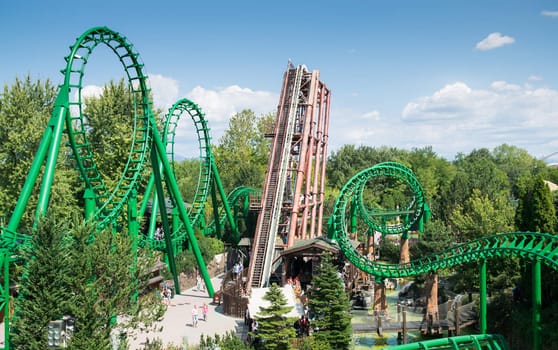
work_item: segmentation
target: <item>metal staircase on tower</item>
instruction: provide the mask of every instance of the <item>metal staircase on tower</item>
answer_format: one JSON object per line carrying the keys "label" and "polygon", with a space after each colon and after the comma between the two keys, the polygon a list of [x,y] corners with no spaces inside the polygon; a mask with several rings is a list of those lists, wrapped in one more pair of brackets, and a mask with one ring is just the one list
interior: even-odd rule
{"label": "metal staircase on tower", "polygon": [[[290,62],[283,80],[283,85],[273,135],[273,139],[262,197],[261,206],[252,247],[246,289],[267,287],[269,277],[275,268],[274,261],[277,256],[277,248],[282,249],[293,244],[295,236],[302,239],[301,232],[314,237],[314,231],[321,232],[322,203],[324,186],[325,164],[327,145],[327,129],[329,109],[329,92],[319,80],[319,71],[308,72],[306,67],[302,65],[295,67]],[[313,222],[307,225],[304,221]],[[316,221],[321,222],[315,226]]]}

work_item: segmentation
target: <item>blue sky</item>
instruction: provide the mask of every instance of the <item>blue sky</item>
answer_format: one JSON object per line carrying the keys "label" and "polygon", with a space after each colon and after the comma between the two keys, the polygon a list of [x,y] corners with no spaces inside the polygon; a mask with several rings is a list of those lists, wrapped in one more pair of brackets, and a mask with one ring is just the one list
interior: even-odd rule
{"label": "blue sky", "polygon": [[[540,158],[558,151],[558,4],[554,1],[441,1],[427,0],[357,1],[172,1],[8,1],[0,3],[0,82],[4,85],[28,74],[33,78],[48,79],[58,85],[62,80],[63,57],[69,53],[69,47],[81,33],[94,26],[106,26],[126,36],[140,54],[151,82],[156,104],[165,109],[180,98],[187,97],[199,104],[206,114],[215,140],[221,136],[232,114],[249,107],[259,114],[274,112],[277,105],[284,71],[289,60],[320,72],[321,79],[332,91],[329,140],[330,152],[345,144],[394,147],[409,149],[431,146],[436,153],[450,160],[457,154],[484,147],[491,149],[503,143],[515,145]],[[115,57],[97,48],[86,68],[85,81],[91,94],[112,79],[119,79],[124,74]],[[195,156],[197,151],[193,132],[185,119],[177,151],[182,156]],[[557,155],[547,161],[558,161]]]}

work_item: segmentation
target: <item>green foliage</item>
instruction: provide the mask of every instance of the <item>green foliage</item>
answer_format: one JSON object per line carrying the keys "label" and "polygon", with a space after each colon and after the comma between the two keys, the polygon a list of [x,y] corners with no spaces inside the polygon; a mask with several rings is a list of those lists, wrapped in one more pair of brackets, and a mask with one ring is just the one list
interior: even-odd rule
{"label": "green foliage", "polygon": [[[149,329],[163,315],[164,307],[154,293],[144,294],[137,300],[138,293],[142,294],[154,262],[153,260],[141,255],[137,258],[131,248],[132,241],[126,233],[114,234],[108,229],[95,233],[94,239],[91,238],[95,228],[87,225],[79,225],[73,232],[73,239],[74,243],[70,252],[72,260],[73,273],[68,278],[69,290],[73,291],[68,298],[70,305],[70,314],[76,318],[76,331],[72,339],[71,348],[76,349],[110,349],[110,333],[117,327],[124,329],[129,328]],[[116,324],[115,316],[127,315]]]}
{"label": "green foliage", "polygon": [[[46,349],[48,321],[61,319],[65,314],[75,318],[75,331],[68,346],[69,349],[111,349],[110,335],[115,327],[142,329],[152,327],[155,321],[162,317],[164,307],[153,293],[144,294],[136,301],[136,296],[147,284],[147,280],[154,262],[142,256],[136,259],[135,253],[131,249],[131,239],[125,234],[114,234],[108,230],[96,233],[93,240],[94,226],[77,224],[82,219],[75,219],[70,223],[59,224],[57,220],[51,218],[42,220],[34,235],[31,249],[24,249],[23,256],[27,262],[21,284],[21,295],[16,304],[18,315],[14,324],[14,334],[12,339],[15,347],[19,349]],[[127,315],[119,324],[115,324],[115,316]]]}
{"label": "green foliage", "polygon": [[417,244],[411,246],[410,251],[412,259],[418,258],[443,251],[451,247],[455,240],[449,226],[445,225],[443,221],[439,219],[436,219],[429,222],[425,227],[424,232],[419,232],[419,238]]}
{"label": "green foliage", "polygon": [[556,221],[556,213],[551,192],[541,176],[538,176],[529,183],[527,183],[521,188],[519,201],[516,214],[516,223],[519,230],[551,233],[555,233]]}
{"label": "green foliage", "polygon": [[327,161],[328,165],[326,171],[326,176],[329,187],[338,188],[342,188],[345,183],[354,175],[358,172],[381,162],[390,161],[397,161],[404,158],[406,151],[401,150],[391,147],[385,147],[377,148],[366,146],[359,146],[358,148],[353,145],[344,145],[337,152],[332,152]]}
{"label": "green foliage", "polygon": [[333,265],[330,254],[323,254],[320,265],[313,276],[309,299],[309,307],[310,311],[313,316],[313,326],[320,329],[313,335],[318,342],[324,342],[328,343],[331,349],[348,349],[350,345],[352,332],[351,319],[349,312],[350,306],[349,299],[344,290],[343,282],[339,275],[338,269]]}
{"label": "green foliage", "polygon": [[[224,250],[224,243],[216,238],[203,236],[198,230],[195,234],[198,245],[205,263],[207,264],[212,261],[215,255],[222,253]],[[192,250],[183,250],[177,254],[175,258],[177,270],[181,272],[188,273],[192,272],[199,266]]]}
{"label": "green foliage", "polygon": [[246,350],[251,349],[250,345],[241,340],[234,332],[230,331],[223,335],[215,334],[214,337],[201,335],[200,339],[199,350],[213,350],[219,348],[225,350]]}
{"label": "green foliage", "polygon": [[294,327],[292,327],[294,320],[284,317],[293,308],[287,305],[287,300],[278,286],[274,283],[270,287],[263,298],[271,303],[268,307],[261,307],[261,310],[255,316],[258,322],[258,330],[257,334],[251,334],[253,339],[257,337],[261,340],[257,348],[264,349],[292,349],[292,339],[296,336]]}
{"label": "green foliage", "polygon": [[17,301],[17,313],[12,326],[11,340],[14,348],[23,350],[28,349],[42,350],[47,348],[47,328],[50,321],[60,319],[69,306],[68,302],[67,277],[71,271],[71,260],[67,253],[71,247],[71,242],[64,238],[68,229],[66,224],[58,221],[52,217],[41,220],[33,234],[32,242],[29,246],[25,246],[22,251],[22,257],[27,263],[24,267],[20,290],[20,295]]}
{"label": "green foliage", "polygon": [[216,164],[219,169],[224,188],[229,191],[238,186],[250,186],[256,188],[262,188],[269,155],[270,140],[265,138],[265,132],[273,129],[268,129],[274,118],[273,114],[264,115],[258,118],[252,110],[245,110],[232,116],[229,122],[229,126],[225,133],[221,138],[217,146],[213,148]]}
{"label": "green foliage", "polygon": [[192,203],[194,199],[195,193],[198,186],[200,167],[201,163],[199,159],[187,159],[179,162],[175,162],[174,166],[175,172],[175,177],[183,200],[188,203]]}
{"label": "green foliage", "polygon": [[305,337],[297,338],[296,340],[296,344],[295,348],[298,350],[329,350],[331,349],[330,344],[326,341],[322,339],[318,339],[312,336],[310,337]]}
{"label": "green foliage", "polygon": [[133,109],[132,96],[122,78],[118,83],[111,81],[108,85],[104,86],[101,97],[93,97],[85,98],[85,101],[88,126],[88,138],[96,161],[103,165],[102,170],[105,180],[109,184],[119,178],[131,147],[133,131],[132,132],[133,120]]}
{"label": "green foliage", "polygon": [[393,263],[398,263],[400,258],[400,249],[398,245],[396,245],[394,241],[387,236],[382,238],[379,245],[379,254],[381,260]]}
{"label": "green foliage", "polygon": [[[21,192],[22,187],[32,163],[48,121],[52,113],[52,103],[56,96],[56,87],[51,84],[49,80],[42,82],[40,80],[34,81],[28,76],[21,80],[17,78],[11,86],[5,85],[3,92],[0,96],[0,223],[9,219]],[[58,163],[59,171],[56,171],[51,191],[50,211],[55,213],[60,220],[66,220],[77,210],[75,189],[77,185],[77,174],[69,165],[64,152],[60,152]],[[38,195],[39,184],[36,184],[21,222],[20,227],[20,232],[30,232]]]}
{"label": "green foliage", "polygon": [[513,202],[509,200],[509,196],[496,195],[491,199],[488,194],[484,193],[479,189],[475,188],[470,196],[462,204],[457,204],[452,214],[452,222],[457,232],[457,237],[460,242],[465,242],[476,238],[501,232],[509,232],[513,230],[514,226],[514,216],[515,208]]}

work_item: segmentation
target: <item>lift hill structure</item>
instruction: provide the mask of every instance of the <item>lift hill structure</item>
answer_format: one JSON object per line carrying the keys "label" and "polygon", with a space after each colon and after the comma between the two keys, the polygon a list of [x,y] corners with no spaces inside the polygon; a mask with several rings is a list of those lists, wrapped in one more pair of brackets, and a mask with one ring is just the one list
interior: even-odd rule
{"label": "lift hill structure", "polygon": [[328,133],[330,92],[324,83],[319,80],[319,71],[308,71],[304,65],[295,66],[289,63],[283,82],[274,130],[270,135],[273,139],[264,188],[262,194],[261,211],[258,217],[251,253],[246,286],[247,292],[254,288],[266,287],[269,283],[269,278],[278,265],[278,258],[280,251],[292,246],[295,240],[313,238],[321,235],[323,210]]}

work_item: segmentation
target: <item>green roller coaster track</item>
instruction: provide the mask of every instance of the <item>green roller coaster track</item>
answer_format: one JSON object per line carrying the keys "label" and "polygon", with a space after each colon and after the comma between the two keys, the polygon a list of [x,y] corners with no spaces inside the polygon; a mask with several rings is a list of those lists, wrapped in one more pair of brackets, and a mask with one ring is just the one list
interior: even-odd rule
{"label": "green roller coaster track", "polygon": [[455,350],[459,349],[478,350],[488,349],[489,350],[507,350],[508,348],[504,338],[500,335],[481,334],[479,335],[472,335],[458,336],[447,338],[435,339],[386,348],[390,350]]}
{"label": "green roller coaster track", "polygon": [[[208,126],[201,108],[193,102],[187,99],[181,99],[170,108],[165,120],[163,134],[163,139],[167,147],[167,158],[172,161],[170,166],[174,166],[174,148],[177,128],[180,118],[185,114],[191,117],[198,138],[199,154],[199,171],[197,183],[192,202],[187,208],[188,215],[192,226],[202,225],[204,221],[205,207],[209,194],[211,194],[214,213],[218,209],[220,220],[212,225],[211,233],[221,238],[221,232],[227,220],[230,224],[230,232],[232,232],[230,239],[234,243],[238,243],[238,234],[236,225],[232,217],[229,201],[226,197],[211,150],[211,139]],[[157,218],[158,198],[155,192],[152,202],[151,216],[147,236],[140,244],[144,247],[147,243],[151,248],[166,251],[166,245],[165,240],[155,239],[154,235]],[[175,252],[179,251],[184,244],[188,242],[187,231],[182,223],[173,223],[172,234],[172,246]],[[156,175],[152,174],[148,183],[146,192],[151,194]],[[140,217],[144,214],[148,204],[149,195],[144,200],[140,212]],[[176,214],[176,203],[172,202],[173,215]],[[217,194],[221,197],[222,205],[218,206]]]}
{"label": "green roller coaster track", "polygon": [[[238,222],[241,219],[246,220],[249,212],[249,202],[250,196],[261,197],[261,191],[250,187],[242,186],[233,189],[227,196],[228,207],[233,209],[234,222]],[[220,206],[217,216],[218,220],[214,220],[205,228],[204,233],[206,235],[215,235],[220,237],[216,232],[218,227],[224,228],[227,221],[226,206]],[[238,223],[235,226],[236,232],[233,228],[229,228],[232,233],[233,237],[229,237],[225,236],[221,237],[224,241],[231,243],[236,244],[243,233],[238,231]]]}
{"label": "green roller coaster track", "polygon": [[[553,269],[558,271],[558,236],[545,233],[531,232],[519,232],[501,233],[483,237],[472,241],[456,244],[449,249],[402,264],[392,264],[371,260],[357,251],[350,241],[348,229],[354,230],[354,216],[360,214],[364,221],[376,230],[385,233],[403,233],[420,220],[424,212],[425,204],[422,189],[411,170],[400,164],[388,162],[381,163],[357,173],[343,186],[333,208],[333,213],[329,220],[329,234],[339,245],[346,258],[359,269],[374,276],[378,279],[408,277],[456,266],[475,261],[481,261],[481,332],[486,333],[486,260],[496,257],[515,256],[534,262],[534,274],[533,289],[534,349],[540,349],[540,334],[536,324],[540,319],[540,264],[544,264]],[[377,217],[381,216],[382,212],[368,209],[362,202],[364,188],[370,179],[381,176],[397,178],[407,184],[412,190],[414,196],[410,204],[403,210],[387,210],[383,212],[387,216],[406,215],[410,218],[394,228],[378,223]],[[360,210],[355,210],[355,201]]]}
{"label": "green roller coaster track", "polygon": [[[84,184],[85,219],[95,223],[98,230],[110,227],[117,233],[127,221],[122,218],[128,208],[128,230],[131,235],[139,236],[139,217],[143,216],[150,196],[152,195],[152,217],[156,217],[158,207],[164,232],[171,232],[166,210],[166,199],[170,199],[173,206],[173,234],[164,236],[164,244],[156,243],[149,237],[137,243],[165,251],[174,280],[176,292],[181,293],[173,256],[186,244],[193,252],[210,296],[214,294],[210,278],[194,234],[193,225],[202,220],[204,205],[210,191],[216,213],[217,194],[223,199],[224,217],[229,219],[233,239],[237,239],[238,233],[210,151],[209,129],[201,111],[197,105],[187,100],[179,100],[171,109],[166,119],[163,134],[159,132],[152,108],[147,81],[139,55],[125,37],[106,27],[95,27],[84,32],[70,48],[70,54],[65,57],[66,65],[61,71],[65,80],[60,86],[51,117],[44,132],[34,159],[11,217],[0,238],[0,262],[2,266],[4,279],[0,295],[0,305],[5,315],[9,315],[9,267],[13,259],[18,259],[18,249],[30,239],[29,234],[17,232],[32,191],[42,171],[42,177],[35,214],[35,222],[47,212],[51,188],[63,134],[66,133],[76,168]],[[95,162],[91,145],[87,138],[89,128],[83,105],[83,80],[86,66],[95,48],[100,45],[108,47],[117,57],[125,71],[133,102],[132,136],[129,154],[120,177],[111,190],[104,181],[102,174]],[[172,167],[175,133],[179,116],[186,111],[193,119],[200,146],[201,169],[193,205],[187,211],[178,188]],[[138,190],[143,177],[147,174],[147,162],[151,162],[151,174],[144,199],[138,214],[136,206]],[[5,350],[10,348],[9,329],[9,318],[5,317]],[[215,233],[220,233],[224,219],[216,222]]]}

